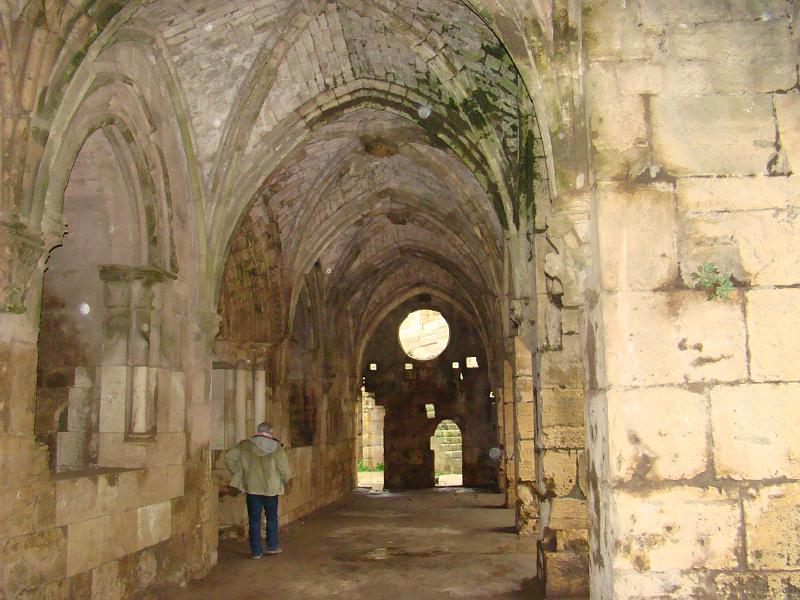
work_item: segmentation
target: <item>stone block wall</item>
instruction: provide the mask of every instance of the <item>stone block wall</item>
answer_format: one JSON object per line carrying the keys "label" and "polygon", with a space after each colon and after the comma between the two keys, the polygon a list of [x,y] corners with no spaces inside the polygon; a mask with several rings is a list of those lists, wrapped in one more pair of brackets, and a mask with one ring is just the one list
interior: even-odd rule
{"label": "stone block wall", "polygon": [[[0,485],[5,491],[0,498],[0,580],[3,592],[12,598],[107,598],[113,600],[133,595],[158,580],[181,580],[193,569],[192,553],[196,548],[185,536],[196,536],[199,515],[189,508],[188,489],[197,481],[187,481],[187,440],[184,432],[186,388],[183,373],[166,369],[156,370],[162,387],[156,407],[155,424],[158,433],[153,437],[137,440],[125,438],[125,385],[117,386],[117,393],[109,388],[101,366],[75,379],[76,389],[84,389],[89,381],[97,381],[100,397],[106,399],[99,428],[96,463],[57,473],[57,464],[48,460],[48,448],[33,437],[36,378],[36,345],[32,341],[24,344],[32,315],[2,315],[0,347],[5,356],[0,373],[6,417],[0,439],[2,461]],[[123,402],[111,402],[119,393]],[[117,429],[109,424],[117,422],[124,424]],[[121,416],[110,407],[118,405]]]}
{"label": "stone block wall", "polygon": [[[284,444],[294,476],[291,488],[279,503],[279,522],[284,525],[340,498],[355,487],[354,473],[356,448],[355,411],[358,405],[341,392],[338,386],[320,400],[326,404],[328,410],[317,413],[316,421],[312,423],[313,442],[302,446],[294,443],[291,435],[290,382],[282,382],[272,366],[276,358],[264,344],[246,344],[217,341],[215,355],[226,360],[216,362],[212,374],[212,418],[211,445],[214,475],[219,487],[219,529],[222,536],[246,536],[247,516],[244,496],[229,488],[230,474],[225,467],[224,452],[252,434],[259,423],[266,421],[274,427],[275,434]],[[349,425],[338,428],[339,423]]]}
{"label": "stone block wall", "polygon": [[385,407],[375,405],[374,394],[362,390],[361,396],[362,400],[361,431],[359,447],[360,453],[359,458],[367,467],[374,468],[379,464],[384,465],[384,429]]}
{"label": "stone block wall", "polygon": [[[682,3],[644,0],[637,2],[584,2],[584,18],[591,139],[596,178],[592,219],[598,294],[589,298],[585,336],[589,372],[588,433],[593,598],[791,598],[798,590],[796,515],[798,509],[796,411],[800,375],[794,314],[800,302],[796,222],[800,194],[794,174],[800,166],[796,143],[799,113],[796,5],[783,1]],[[714,263],[736,286],[727,299],[708,300],[691,275],[704,262]]]}
{"label": "stone block wall", "polygon": [[[441,300],[413,298],[397,307],[385,317],[366,346],[362,373],[368,393],[374,393],[376,404],[385,407],[384,432],[385,486],[390,489],[412,489],[433,487],[435,483],[435,460],[430,441],[441,419],[450,419],[460,427],[463,443],[462,448],[463,482],[465,486],[495,486],[497,481],[497,463],[490,458],[489,450],[498,444],[496,423],[497,413],[490,399],[486,356],[480,340],[464,317]],[[405,354],[398,341],[398,329],[402,321],[414,310],[432,308],[442,313],[450,328],[450,342],[440,355],[428,360],[417,361]],[[435,417],[430,417],[425,405],[433,405]],[[466,364],[467,357],[476,358],[476,363]],[[377,365],[375,370],[370,369],[370,363]]]}

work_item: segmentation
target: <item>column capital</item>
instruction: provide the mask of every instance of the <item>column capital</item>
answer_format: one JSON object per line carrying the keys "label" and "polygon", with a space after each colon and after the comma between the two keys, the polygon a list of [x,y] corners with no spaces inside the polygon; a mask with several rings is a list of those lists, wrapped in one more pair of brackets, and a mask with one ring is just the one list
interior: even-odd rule
{"label": "column capital", "polygon": [[157,266],[143,265],[131,265],[106,264],[98,266],[99,273],[101,280],[108,282],[123,282],[142,281],[147,284],[161,283],[165,281],[178,279],[176,275]]}
{"label": "column capital", "polygon": [[7,312],[19,314],[26,312],[25,303],[31,277],[44,252],[44,240],[42,235],[17,221],[2,221],[0,225],[0,312]]}

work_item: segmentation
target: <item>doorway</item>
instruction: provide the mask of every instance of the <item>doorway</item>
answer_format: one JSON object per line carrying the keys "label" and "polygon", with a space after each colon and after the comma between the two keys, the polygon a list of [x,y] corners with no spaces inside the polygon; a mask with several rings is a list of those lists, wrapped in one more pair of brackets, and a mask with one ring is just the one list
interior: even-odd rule
{"label": "doorway", "polygon": [[460,428],[454,420],[444,419],[438,425],[431,439],[431,448],[434,453],[434,475],[436,487],[448,487],[461,486],[463,482],[462,460],[463,442]]}

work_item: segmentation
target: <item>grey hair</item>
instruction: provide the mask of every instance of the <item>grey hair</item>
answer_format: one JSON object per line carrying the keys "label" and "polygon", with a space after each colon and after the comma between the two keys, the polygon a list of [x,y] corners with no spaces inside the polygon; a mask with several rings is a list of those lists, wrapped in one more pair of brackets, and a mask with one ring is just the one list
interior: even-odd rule
{"label": "grey hair", "polygon": [[273,431],[273,427],[269,424],[267,422],[263,422],[258,425],[257,430],[260,433],[272,433]]}

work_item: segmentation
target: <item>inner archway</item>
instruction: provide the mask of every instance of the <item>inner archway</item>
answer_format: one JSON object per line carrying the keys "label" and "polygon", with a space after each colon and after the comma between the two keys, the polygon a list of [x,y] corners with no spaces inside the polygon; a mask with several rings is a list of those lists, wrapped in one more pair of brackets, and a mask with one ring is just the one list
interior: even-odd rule
{"label": "inner archway", "polygon": [[[135,378],[126,365],[131,360],[147,366],[147,345],[135,347],[130,338],[132,303],[142,303],[144,298],[132,296],[137,266],[148,263],[148,254],[141,240],[147,237],[140,220],[142,207],[138,207],[119,129],[109,126],[94,132],[84,143],[75,161],[64,193],[63,206],[64,231],[61,243],[49,253],[43,279],[41,320],[38,349],[35,433],[49,447],[51,468],[55,471],[83,471],[110,465],[101,455],[100,436],[132,434],[134,425],[146,434],[154,425],[154,413],[146,404],[141,407],[132,406]],[[103,409],[100,402],[101,393],[105,398]],[[133,408],[141,408],[134,419]],[[137,327],[146,326],[149,322],[142,321]]]}
{"label": "inner archway", "polygon": [[437,426],[431,439],[431,448],[434,453],[434,469],[435,483],[437,487],[446,487],[461,486],[463,482],[463,464],[462,460],[463,444],[461,430],[456,422],[450,419],[443,419]]}

